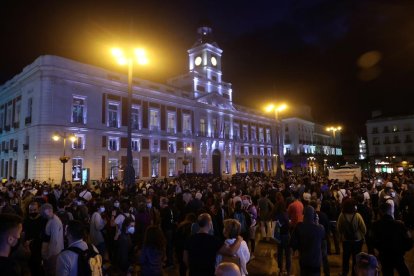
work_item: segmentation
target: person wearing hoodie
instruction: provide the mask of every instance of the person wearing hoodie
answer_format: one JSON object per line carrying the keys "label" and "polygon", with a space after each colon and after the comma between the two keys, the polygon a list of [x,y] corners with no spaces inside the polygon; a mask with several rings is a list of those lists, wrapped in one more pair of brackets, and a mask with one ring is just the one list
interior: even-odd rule
{"label": "person wearing hoodie", "polygon": [[296,226],[292,234],[291,241],[291,246],[293,250],[299,250],[299,257],[300,275],[321,275],[320,268],[322,261],[322,243],[325,236],[325,231],[322,225],[317,224],[317,215],[313,207],[309,206],[304,208],[304,217],[303,222],[299,222]]}

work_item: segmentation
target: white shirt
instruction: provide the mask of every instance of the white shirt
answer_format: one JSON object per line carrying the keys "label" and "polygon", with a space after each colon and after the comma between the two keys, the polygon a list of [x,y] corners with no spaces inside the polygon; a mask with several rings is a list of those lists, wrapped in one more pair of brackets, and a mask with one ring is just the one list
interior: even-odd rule
{"label": "white shirt", "polygon": [[[244,241],[242,241],[239,248],[236,253],[235,256],[239,258],[240,262],[241,275],[244,276],[248,275],[247,267],[247,263],[250,259],[250,253],[246,242]],[[226,239],[224,244],[231,245],[237,240],[235,239]],[[218,262],[216,263],[220,263],[222,257],[219,255],[217,259],[218,259]]]}
{"label": "white shirt", "polygon": [[92,194],[87,190],[86,190],[84,191],[83,191],[79,193],[79,197],[84,199],[89,202],[92,198]]}
{"label": "white shirt", "polygon": [[47,251],[42,252],[42,257],[43,255],[44,259],[48,259],[59,254],[64,248],[63,227],[61,220],[54,213],[53,218],[49,219],[46,225],[45,230],[45,234],[50,237],[50,239],[45,249]]}
{"label": "white shirt", "polygon": [[114,221],[117,226],[117,232],[114,239],[117,240],[119,236],[121,233],[122,225],[126,217],[133,217],[131,218],[135,220],[135,219],[134,215],[127,213],[121,213],[116,217]]}

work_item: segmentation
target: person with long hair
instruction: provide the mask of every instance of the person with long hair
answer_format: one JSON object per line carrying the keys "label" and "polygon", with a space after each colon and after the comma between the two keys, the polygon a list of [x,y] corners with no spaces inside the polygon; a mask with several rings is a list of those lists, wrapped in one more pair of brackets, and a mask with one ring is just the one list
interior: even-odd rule
{"label": "person with long hair", "polygon": [[142,249],[140,255],[139,262],[141,266],[141,276],[156,276],[163,275],[162,269],[163,259],[165,253],[166,241],[164,235],[162,231],[159,227],[155,225],[150,225],[146,230]]}

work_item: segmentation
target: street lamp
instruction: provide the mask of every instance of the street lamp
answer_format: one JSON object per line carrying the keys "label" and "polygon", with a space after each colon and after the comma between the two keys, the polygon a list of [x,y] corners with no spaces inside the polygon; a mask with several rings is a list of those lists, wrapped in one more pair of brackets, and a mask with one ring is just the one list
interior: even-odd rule
{"label": "street lamp", "polygon": [[127,189],[132,189],[135,184],[135,171],[133,167],[132,152],[132,122],[131,118],[132,116],[131,112],[132,94],[132,85],[133,67],[135,61],[140,65],[144,65],[148,63],[148,59],[146,56],[145,50],[137,48],[126,52],[119,48],[112,48],[112,54],[120,65],[128,65],[128,93],[127,116],[128,120],[127,121],[127,163],[125,167],[124,174],[124,184]]}
{"label": "street lamp", "polygon": [[274,112],[275,119],[276,123],[276,158],[277,156],[276,165],[277,165],[276,170],[276,179],[280,180],[282,177],[281,161],[280,144],[280,134],[279,127],[280,129],[279,113],[287,108],[286,104],[277,105],[273,104],[270,104],[265,108],[266,112]]}
{"label": "street lamp", "polygon": [[61,139],[63,139],[63,155],[59,157],[60,162],[61,160],[62,166],[62,178],[61,182],[62,186],[66,181],[65,176],[65,164],[69,161],[70,157],[68,156],[66,156],[66,150],[65,152],[66,146],[66,139],[68,138],[71,142],[75,142],[77,138],[75,135],[71,134],[67,135],[66,132],[63,132],[62,134],[55,132],[52,137],[52,139],[56,142],[60,140]]}
{"label": "street lamp", "polygon": [[335,155],[334,153],[335,157],[337,155],[336,152],[336,145],[337,147],[336,138],[336,132],[338,132],[342,130],[342,127],[341,126],[333,127],[335,126],[331,126],[326,128],[326,131],[331,132],[332,132],[333,136],[335,151]]}
{"label": "street lamp", "polygon": [[182,150],[184,150],[184,158],[183,162],[184,168],[184,174],[187,174],[187,167],[189,163],[189,160],[187,160],[187,152],[191,153],[192,152],[192,148],[189,146],[187,147],[186,147]]}

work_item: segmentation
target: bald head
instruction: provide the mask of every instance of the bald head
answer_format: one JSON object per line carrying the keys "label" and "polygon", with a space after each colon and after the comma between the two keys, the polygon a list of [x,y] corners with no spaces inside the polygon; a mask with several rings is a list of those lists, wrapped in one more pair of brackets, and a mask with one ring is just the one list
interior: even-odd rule
{"label": "bald head", "polygon": [[221,262],[217,267],[215,273],[216,276],[241,276],[240,270],[238,266],[236,264],[228,262]]}

